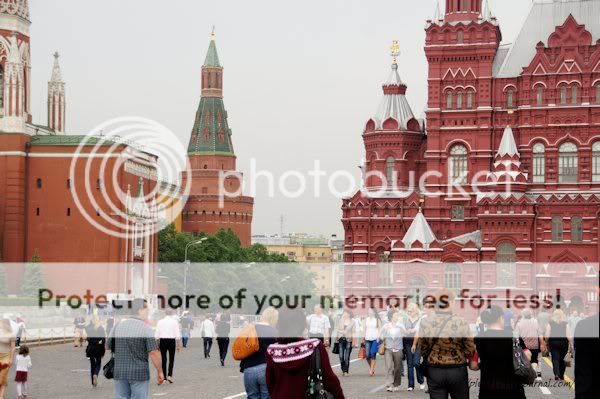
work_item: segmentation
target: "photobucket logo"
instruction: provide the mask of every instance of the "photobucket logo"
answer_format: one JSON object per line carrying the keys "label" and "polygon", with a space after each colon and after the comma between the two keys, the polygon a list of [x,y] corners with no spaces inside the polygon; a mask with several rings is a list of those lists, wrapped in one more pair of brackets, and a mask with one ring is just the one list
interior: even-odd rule
{"label": "photobucket logo", "polygon": [[185,149],[172,131],[157,122],[142,117],[122,117],[109,120],[99,125],[81,139],[71,161],[68,185],[78,211],[90,224],[103,233],[120,238],[142,240],[154,234],[171,223],[181,212],[189,193],[191,184],[187,176],[185,182],[181,182],[181,172],[189,167]]}
{"label": "photobucket logo", "polygon": [[396,171],[366,170],[363,166],[359,177],[346,170],[326,171],[316,159],[311,170],[285,170],[278,174],[258,167],[258,161],[253,158],[250,162],[250,174],[244,177],[237,171],[219,171],[219,203],[222,208],[226,200],[242,196],[245,189],[254,197],[258,195],[274,198],[277,194],[287,198],[296,199],[308,194],[315,198],[321,198],[324,193],[339,198],[346,198],[352,196],[359,190],[366,196],[381,197],[402,197],[417,191],[422,197],[434,197],[447,196],[457,198],[468,198],[473,195],[483,195],[494,196],[500,194],[511,194],[513,187],[513,180],[504,178],[499,179],[495,173],[483,170],[470,175],[467,171],[456,176],[450,176],[438,170],[428,170],[423,173],[411,171],[401,175]]}

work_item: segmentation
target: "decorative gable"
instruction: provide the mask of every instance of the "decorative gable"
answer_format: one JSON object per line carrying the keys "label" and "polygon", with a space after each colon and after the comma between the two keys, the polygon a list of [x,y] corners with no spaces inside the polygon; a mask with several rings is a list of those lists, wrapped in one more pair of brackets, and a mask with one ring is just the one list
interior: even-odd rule
{"label": "decorative gable", "polygon": [[586,30],[584,25],[579,25],[573,16],[574,15],[569,15],[564,24],[556,29],[554,33],[550,35],[548,42],[548,47],[563,47],[567,46],[571,47],[580,46],[590,46],[592,43],[592,36],[590,32]]}

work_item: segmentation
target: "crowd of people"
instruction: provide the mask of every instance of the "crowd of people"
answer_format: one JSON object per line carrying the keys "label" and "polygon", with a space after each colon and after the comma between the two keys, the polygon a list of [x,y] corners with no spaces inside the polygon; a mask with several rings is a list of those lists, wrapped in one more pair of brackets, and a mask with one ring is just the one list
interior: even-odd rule
{"label": "crowd of people", "polygon": [[[302,309],[265,309],[255,323],[240,322],[240,327],[250,326],[252,345],[239,363],[248,399],[318,398],[317,392],[327,392],[335,399],[344,399],[342,384],[331,366],[329,352],[338,357],[341,379],[351,376],[351,363],[362,360],[369,375],[376,376],[378,359],[383,358],[386,390],[392,392],[422,390],[432,399],[457,399],[470,398],[469,369],[478,380],[479,399],[525,398],[525,385],[531,384],[515,371],[515,351],[522,353],[536,381],[542,382],[542,357],[551,359],[553,375],[545,378],[564,382],[568,362],[575,361],[576,399],[599,398],[594,379],[597,373],[598,349],[598,315],[586,318],[575,308],[569,309],[568,316],[561,308],[536,311],[524,309],[518,313],[492,305],[480,314],[474,327],[454,312],[454,291],[442,290],[435,297],[446,306],[427,304],[422,308],[416,303],[384,309],[369,308],[362,315],[349,309],[325,311],[317,304],[308,316]],[[231,332],[233,318],[229,311],[195,316],[187,310],[179,315],[167,308],[155,322],[149,322],[149,308],[146,301],[139,299],[130,302],[131,314],[126,317],[101,317],[95,312],[77,315],[73,322],[75,347],[85,347],[85,357],[89,358],[91,387],[96,387],[104,364],[110,363],[116,399],[148,398],[151,364],[156,370],[157,384],[173,384],[176,354],[187,348],[193,331],[200,337],[205,359],[210,359],[214,340],[218,347],[220,365],[225,368],[230,347],[235,348],[237,336]],[[25,323],[4,318],[0,322],[0,399],[5,399],[9,371],[14,364],[18,399],[26,399],[28,373],[32,365],[28,347],[20,343]]]}

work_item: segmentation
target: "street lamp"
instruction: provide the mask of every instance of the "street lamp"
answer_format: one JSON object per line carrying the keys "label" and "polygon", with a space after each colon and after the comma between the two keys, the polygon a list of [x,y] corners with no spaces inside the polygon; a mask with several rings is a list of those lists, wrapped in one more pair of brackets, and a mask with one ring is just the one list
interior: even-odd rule
{"label": "street lamp", "polygon": [[183,286],[184,284],[183,291],[184,301],[187,302],[186,300],[187,296],[187,277],[189,269],[190,262],[188,259],[188,250],[191,246],[200,244],[207,240],[209,238],[205,237],[204,237],[200,239],[199,240],[190,242],[186,245],[184,253],[184,281]]}

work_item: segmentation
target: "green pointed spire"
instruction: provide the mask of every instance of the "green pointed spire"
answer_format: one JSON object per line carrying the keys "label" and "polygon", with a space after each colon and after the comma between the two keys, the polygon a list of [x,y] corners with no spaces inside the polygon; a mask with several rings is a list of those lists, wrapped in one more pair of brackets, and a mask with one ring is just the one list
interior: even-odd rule
{"label": "green pointed spire", "polygon": [[221,67],[219,60],[219,59],[215,42],[215,38],[214,27],[213,30],[211,34],[211,39],[209,47],[203,67]]}

